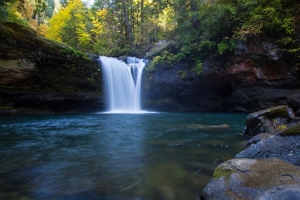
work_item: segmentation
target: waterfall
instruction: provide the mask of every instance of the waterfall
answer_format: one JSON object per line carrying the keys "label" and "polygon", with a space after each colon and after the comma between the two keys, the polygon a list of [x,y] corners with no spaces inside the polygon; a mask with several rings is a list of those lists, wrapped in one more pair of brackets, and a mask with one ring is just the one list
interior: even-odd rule
{"label": "waterfall", "polygon": [[145,65],[144,59],[139,59],[132,57],[127,58],[127,64],[115,58],[100,56],[100,60],[102,65],[102,69],[104,81],[104,89],[106,96],[106,101],[107,111],[111,113],[138,113],[142,112],[140,104],[141,88],[142,72]]}

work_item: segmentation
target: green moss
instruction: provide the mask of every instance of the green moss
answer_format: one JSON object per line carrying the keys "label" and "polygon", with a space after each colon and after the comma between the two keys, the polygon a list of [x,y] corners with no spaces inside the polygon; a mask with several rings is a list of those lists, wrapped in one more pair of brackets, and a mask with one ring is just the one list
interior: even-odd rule
{"label": "green moss", "polygon": [[177,54],[170,53],[169,51],[163,51],[161,55],[157,56],[155,56],[152,60],[151,65],[156,65],[165,63],[168,64],[169,67],[172,67],[175,62],[178,62],[184,59],[185,58],[185,54],[182,52],[180,52]]}
{"label": "green moss", "polygon": [[277,117],[284,117],[288,118],[289,116],[288,112],[287,111],[285,106],[281,107],[278,107],[272,108],[269,110],[270,111],[266,113],[265,116],[270,118]]}
{"label": "green moss", "polygon": [[226,181],[228,180],[231,175],[234,171],[235,170],[230,169],[226,169],[222,167],[217,167],[214,172],[213,177],[213,178],[218,179],[222,177],[224,177]]}
{"label": "green moss", "polygon": [[287,129],[283,131],[282,135],[287,136],[293,136],[300,135],[300,124],[297,124],[289,128],[287,128]]}

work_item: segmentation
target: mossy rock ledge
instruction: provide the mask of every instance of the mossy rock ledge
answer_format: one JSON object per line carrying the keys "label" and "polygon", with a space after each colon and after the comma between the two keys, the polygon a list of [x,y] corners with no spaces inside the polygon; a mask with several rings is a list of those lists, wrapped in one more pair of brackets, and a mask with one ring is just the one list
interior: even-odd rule
{"label": "mossy rock ledge", "polygon": [[199,198],[201,200],[251,200],[255,199],[266,200],[277,200],[300,199],[300,167],[291,164],[282,160],[275,158],[271,158],[259,160],[243,158],[241,159],[233,159],[221,164],[216,168],[214,176],[209,183],[203,190]]}
{"label": "mossy rock ledge", "polygon": [[265,133],[276,134],[283,131],[291,126],[293,126],[298,120],[295,119],[295,116],[293,110],[289,107],[285,105],[281,105],[283,106],[277,106],[262,110],[252,113],[249,114],[246,119],[246,125],[243,134],[246,136],[254,136],[260,133]]}
{"label": "mossy rock ledge", "polygon": [[101,110],[103,106],[101,69],[99,67],[96,60],[92,59],[84,53],[77,51],[66,45],[40,36],[31,28],[12,23],[2,23],[0,26],[0,114],[39,113],[67,112]]}
{"label": "mossy rock ledge", "polygon": [[[260,127],[259,131],[263,132],[256,135],[248,141],[247,145],[251,144],[251,146],[236,155],[235,158],[265,159],[266,158],[278,158],[295,165],[300,166],[300,123],[298,118],[296,118],[293,112],[289,107],[285,106],[279,106],[263,110],[253,113],[249,114],[246,120],[246,126],[245,130],[252,130],[252,133],[257,130],[256,127]],[[254,124],[253,122],[262,123],[260,124]]]}

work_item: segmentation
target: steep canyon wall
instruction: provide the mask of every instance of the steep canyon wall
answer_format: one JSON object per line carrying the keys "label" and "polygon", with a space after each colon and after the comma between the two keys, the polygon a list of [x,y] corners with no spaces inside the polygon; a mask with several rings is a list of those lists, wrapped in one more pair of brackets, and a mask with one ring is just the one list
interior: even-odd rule
{"label": "steep canyon wall", "polygon": [[[278,47],[275,40],[264,40],[258,37],[254,37],[244,41],[240,41],[233,53],[216,57],[213,56],[205,58],[203,62],[203,73],[199,75],[192,70],[193,66],[189,66],[185,63],[181,62],[170,65],[165,63],[155,66],[155,70],[150,70],[146,71],[144,77],[143,104],[146,109],[170,111],[170,110],[185,111],[237,111],[250,112],[278,105],[288,105],[295,110],[300,109],[300,58],[299,51],[294,52],[290,50]],[[295,36],[295,47],[299,46],[300,37],[299,34]]]}

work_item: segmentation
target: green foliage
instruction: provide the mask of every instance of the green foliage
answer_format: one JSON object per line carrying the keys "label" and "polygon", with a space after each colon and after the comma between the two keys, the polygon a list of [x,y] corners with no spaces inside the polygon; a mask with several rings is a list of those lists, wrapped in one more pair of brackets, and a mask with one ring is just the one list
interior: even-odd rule
{"label": "green foliage", "polygon": [[4,21],[11,22],[23,25],[24,26],[29,26],[29,22],[19,11],[20,3],[13,0],[14,1],[10,1],[10,3],[7,3],[5,7],[5,14]]}
{"label": "green foliage", "polygon": [[129,45],[123,46],[124,47],[118,45],[117,41],[113,42],[111,42],[107,40],[100,40],[94,45],[94,49],[98,54],[108,56],[112,56],[117,57],[123,55],[127,55],[130,50],[131,49],[127,46]]}
{"label": "green foliage", "polygon": [[196,73],[196,75],[199,75],[203,73],[203,63],[200,61],[198,61],[192,70],[192,71]]}
{"label": "green foliage", "polygon": [[185,54],[182,52],[180,52],[177,54],[170,53],[169,51],[165,51],[159,56],[157,56],[153,58],[152,63],[154,65],[165,63],[169,65],[170,67],[172,66],[174,62],[178,62],[184,59],[185,58]]}
{"label": "green foliage", "polygon": [[[161,39],[179,40],[181,48],[179,54],[165,52],[153,59],[152,66],[162,63],[166,63],[171,67],[174,62],[187,61],[198,64],[205,57],[226,55],[235,49],[237,40],[246,39],[250,36],[257,35],[270,37],[275,36],[279,45],[290,45],[294,42],[292,38],[297,28],[297,13],[299,9],[299,3],[295,0],[229,0],[207,1],[173,0],[160,0],[156,1],[148,0],[135,1],[123,0],[110,0],[96,1],[91,9],[78,0],[61,1],[64,6],[52,17],[53,10],[58,7],[55,2],[48,0],[29,0],[27,4],[23,1],[9,0],[0,0],[0,21],[6,20],[36,27],[38,31],[43,32],[48,38],[65,43],[74,48],[84,51],[94,52],[101,55],[112,56],[129,55],[134,52],[135,45],[140,46],[154,42]],[[65,52],[75,57],[84,56],[79,52]],[[33,23],[48,22],[49,28],[45,27],[47,23],[38,26]],[[154,70],[155,66],[149,68]]]}
{"label": "green foliage", "polygon": [[148,71],[155,71],[157,70],[156,66],[160,64],[166,64],[170,67],[172,67],[173,63],[181,61],[185,59],[186,57],[186,55],[182,52],[180,52],[177,54],[170,53],[169,51],[165,51],[159,56],[155,56],[150,64],[146,69]]}
{"label": "green foliage", "polygon": [[292,44],[293,41],[291,36],[295,31],[294,17],[297,11],[297,5],[296,1],[286,0],[263,0],[259,1],[239,0],[220,0],[215,3],[211,4],[199,2],[194,5],[190,4],[194,1],[180,0],[176,0],[178,3],[176,20],[178,25],[175,31],[182,45],[182,50],[190,59],[196,63],[201,63],[201,59],[207,56],[217,56],[226,54],[234,50],[236,46],[236,40],[245,39],[252,35],[260,35],[273,36],[284,35],[277,42],[284,45]]}
{"label": "green foliage", "polygon": [[280,44],[287,45],[292,43],[293,41],[294,40],[290,37],[285,37],[281,39],[276,41],[279,45]]}
{"label": "green foliage", "polygon": [[27,20],[22,17],[22,16],[17,14],[15,10],[12,8],[8,10],[8,13],[6,21],[9,22],[17,23],[18,24],[25,26],[29,26],[29,24]]}
{"label": "green foliage", "polygon": [[291,10],[294,9],[290,6],[294,5],[288,3],[293,3],[286,0],[263,0],[255,3],[251,8],[249,12],[247,17],[240,28],[235,32],[235,37],[239,39],[246,39],[249,35],[266,34],[274,34],[282,32],[288,35],[292,34],[294,31],[293,24],[293,20]]}
{"label": "green foliage", "polygon": [[72,57],[79,58],[83,58],[87,60],[90,60],[90,58],[84,53],[80,51],[74,50],[73,48],[67,47],[64,49],[60,50],[60,52],[64,54],[68,54],[72,56]]}
{"label": "green foliage", "polygon": [[65,43],[74,48],[82,50],[92,50],[91,43],[91,39],[90,32],[91,28],[90,23],[91,18],[90,18],[88,10],[82,2],[81,0],[71,0],[66,7],[62,9],[55,15],[49,20],[49,27],[47,32],[46,37],[50,39]]}
{"label": "green foliage", "polygon": [[290,49],[289,51],[291,53],[300,53],[300,47],[294,49]]}
{"label": "green foliage", "polygon": [[[198,12],[189,12],[188,14],[190,22],[185,22],[178,25],[177,31],[179,35],[179,38],[182,44],[182,50],[185,54],[189,55],[190,59],[197,63],[204,57],[208,55],[219,55],[232,51],[235,47],[236,42],[232,38],[233,32],[233,28],[237,27],[239,23],[240,19],[239,15],[238,10],[234,5],[226,3],[226,4],[217,3],[212,5],[204,4],[199,5]],[[182,20],[180,17],[178,19]]]}
{"label": "green foliage", "polygon": [[225,53],[227,51],[233,51],[236,45],[236,40],[232,39],[223,39],[222,41],[218,43],[218,53],[221,55]]}

